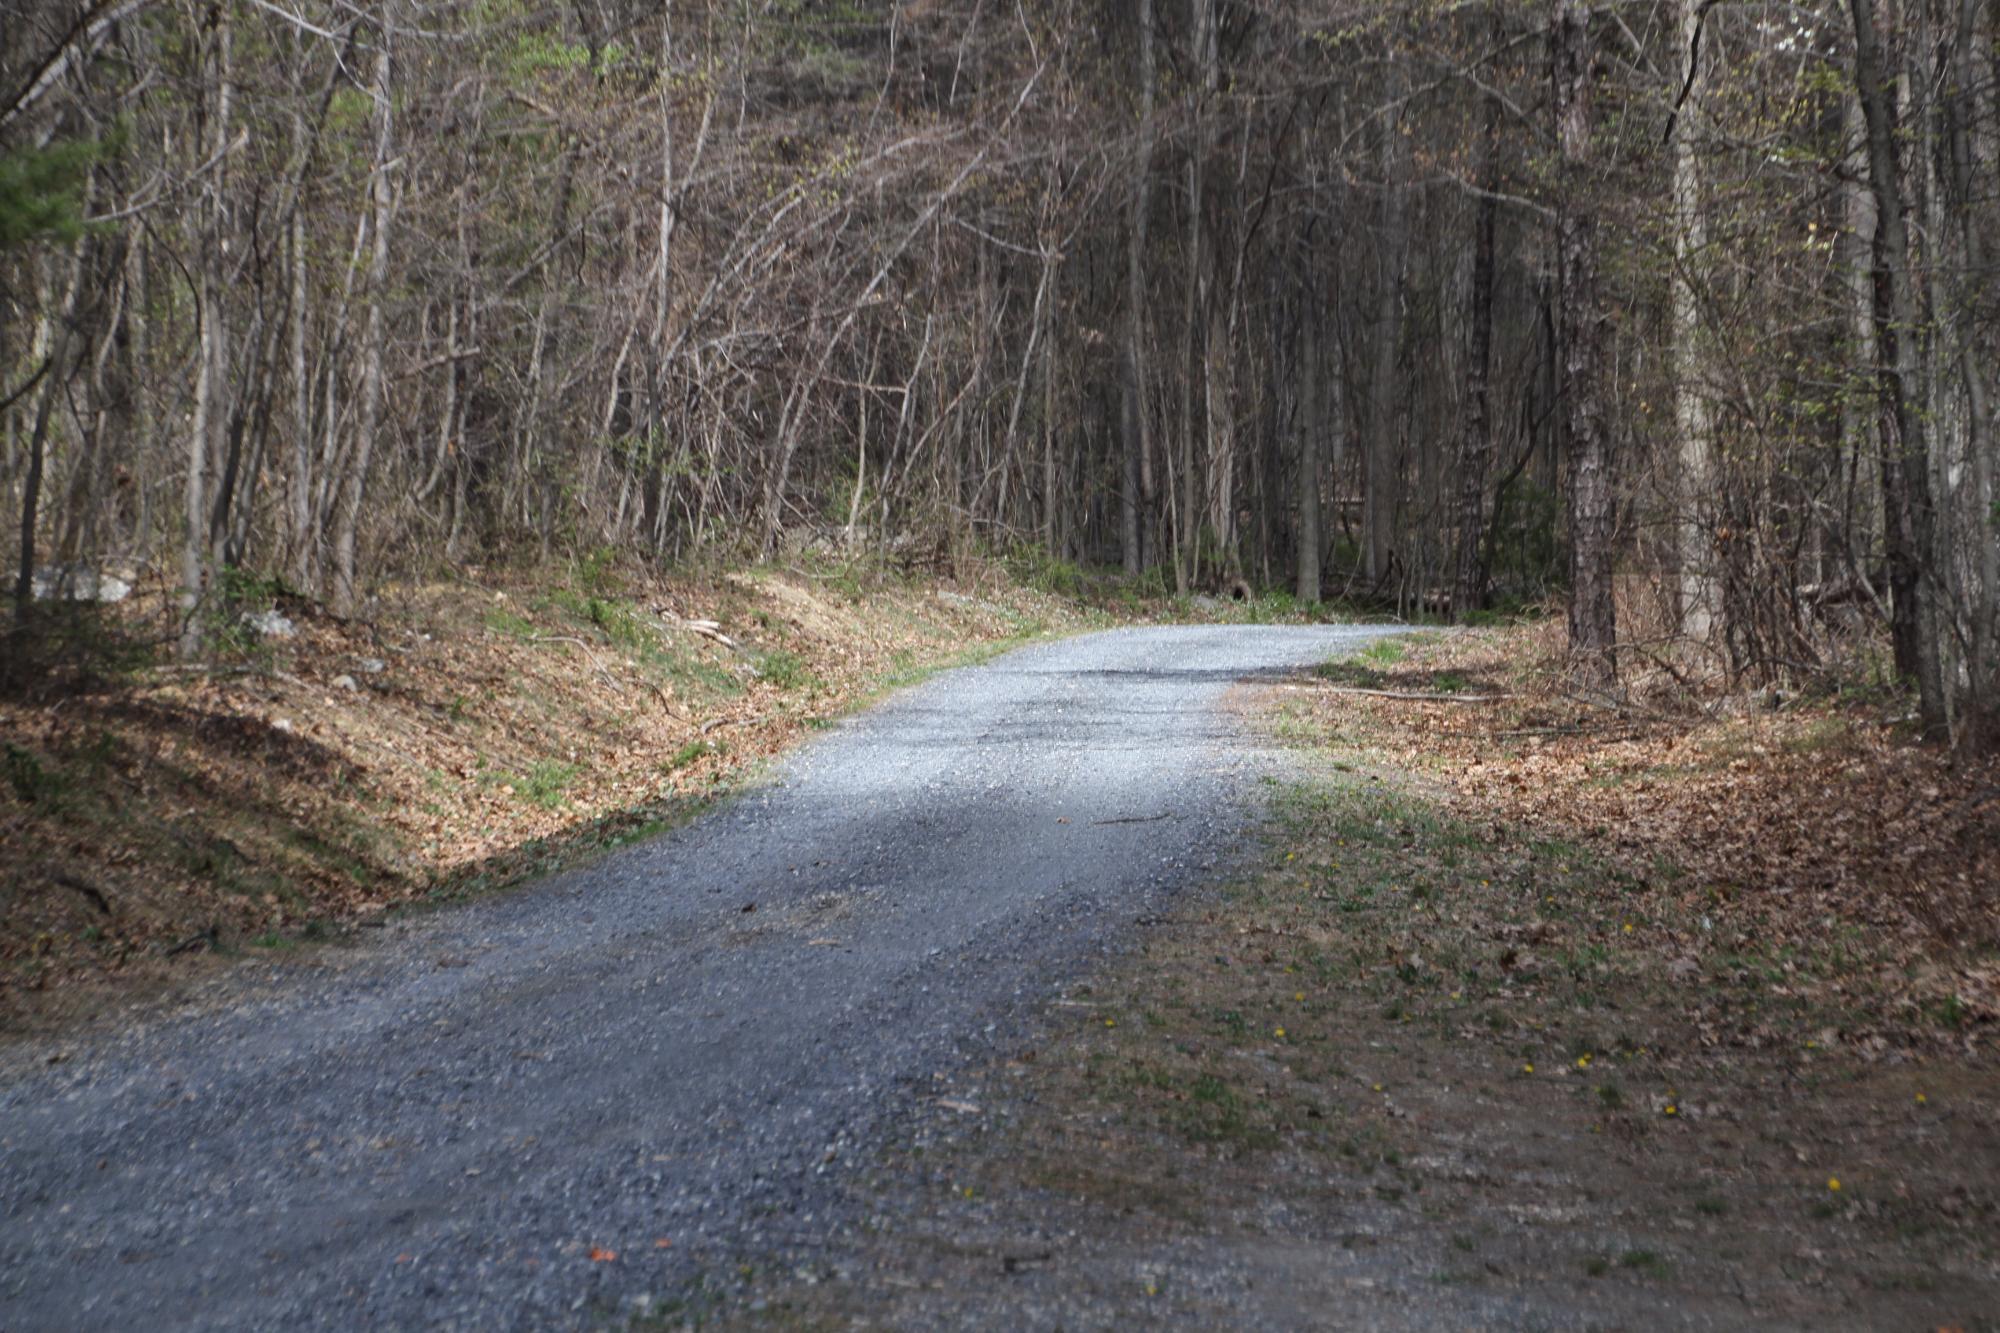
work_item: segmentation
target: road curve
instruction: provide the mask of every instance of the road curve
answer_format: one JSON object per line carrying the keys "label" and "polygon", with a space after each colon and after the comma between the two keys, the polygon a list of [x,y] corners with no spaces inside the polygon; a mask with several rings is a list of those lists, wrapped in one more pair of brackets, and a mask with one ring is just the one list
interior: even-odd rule
{"label": "road curve", "polygon": [[806,744],[751,793],[687,828],[534,887],[393,927],[381,943],[231,982],[229,1002],[96,1044],[51,1067],[11,1058],[0,1076],[0,1328],[448,1326],[486,1328],[591,1326],[676,1292],[709,1266],[755,1255],[763,1242],[835,1224],[838,1174],[865,1164],[886,1117],[924,1095],[935,1074],[993,1054],[1038,999],[1239,841],[1261,751],[1223,702],[1229,687],[1359,646],[1378,629],[1246,626],[1129,628],[1042,644],[934,678]]}

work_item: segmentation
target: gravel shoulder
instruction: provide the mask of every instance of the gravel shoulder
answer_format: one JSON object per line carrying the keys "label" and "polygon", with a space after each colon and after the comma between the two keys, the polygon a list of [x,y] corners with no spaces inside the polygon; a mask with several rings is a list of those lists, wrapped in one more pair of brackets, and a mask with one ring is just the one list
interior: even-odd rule
{"label": "gravel shoulder", "polygon": [[15,1044],[0,1056],[0,1324],[10,1327],[586,1326],[669,1307],[713,1275],[857,1225],[848,1180],[868,1169],[896,1118],[948,1092],[955,1071],[989,1063],[1018,1044],[1040,1002],[1132,939],[1133,928],[1240,848],[1253,780],[1277,759],[1221,705],[1231,686],[1351,650],[1382,631],[1339,627],[1178,627],[1117,630],[1038,646],[935,678],[805,745],[760,787],[686,829],[533,888],[391,927],[379,943],[234,975],[208,1007],[87,1045]]}

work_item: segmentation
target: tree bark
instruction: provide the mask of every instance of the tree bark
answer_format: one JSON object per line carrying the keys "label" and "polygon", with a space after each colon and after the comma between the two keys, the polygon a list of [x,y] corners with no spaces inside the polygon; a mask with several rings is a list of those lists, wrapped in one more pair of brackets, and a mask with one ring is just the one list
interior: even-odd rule
{"label": "tree bark", "polygon": [[1380,249],[1380,277],[1366,436],[1363,442],[1364,481],[1363,512],[1365,575],[1377,594],[1383,591],[1393,563],[1398,482],[1394,436],[1402,304],[1405,274],[1407,215],[1403,181],[1406,176],[1399,100],[1403,96],[1404,78],[1395,54],[1390,55],[1387,92],[1391,103],[1381,116],[1380,160],[1383,185]]}
{"label": "tree bark", "polygon": [[381,425],[385,386],[385,306],[394,194],[390,174],[394,167],[394,142],[392,42],[397,6],[388,3],[379,27],[371,93],[375,136],[372,177],[371,244],[359,423],[337,514],[334,541],[335,566],[331,602],[336,615],[351,616],[356,608],[358,527],[369,470]]}
{"label": "tree bark", "polygon": [[1701,97],[1701,62],[1698,57],[1698,29],[1705,0],[1678,0],[1679,48],[1687,62],[1683,102],[1675,122],[1672,197],[1674,229],[1671,330],[1676,423],[1678,432],[1677,523],[1678,602],[1680,631],[1699,648],[1710,643],[1716,615],[1712,513],[1712,418],[1700,384],[1701,366],[1697,344],[1699,321],[1695,275],[1706,247],[1705,219],[1701,210],[1700,160],[1695,139]]}
{"label": "tree bark", "polygon": [[30,436],[27,470],[22,485],[20,546],[14,597],[14,632],[27,633],[33,619],[38,513],[45,466],[47,440],[53,407],[69,374],[67,369],[81,265],[74,262],[63,306],[56,316],[57,326],[51,352],[41,371],[47,382],[42,387]]}
{"label": "tree bark", "polygon": [[[1996,448],[1991,385],[1978,345],[1974,293],[1963,283],[1953,304],[1958,313],[1959,366],[1968,406],[1968,451],[1972,490],[1968,521],[1975,587],[1971,597],[1970,696],[1962,739],[1969,750],[1989,747],[2000,740],[2000,510],[1996,510]],[[1953,92],[1948,103],[1951,129],[1950,162],[1963,274],[1986,274],[1985,234],[1975,206],[1980,157],[1976,136],[1980,122],[1978,48],[1976,29],[1979,0],[1961,0],[1952,47]]]}
{"label": "tree bark", "polygon": [[1186,254],[1185,353],[1182,388],[1183,414],[1180,458],[1181,478],[1175,570],[1177,591],[1185,593],[1200,577],[1200,535],[1199,472],[1194,445],[1198,434],[1205,435],[1210,410],[1205,394],[1202,401],[1199,430],[1194,402],[1196,380],[1206,386],[1210,375],[1202,341],[1207,303],[1214,299],[1204,261],[1205,172],[1213,135],[1209,126],[1211,78],[1217,71],[1211,54],[1214,42],[1214,0],[1190,0],[1196,78],[1193,82],[1191,144],[1187,162],[1188,241]]}
{"label": "tree bark", "polygon": [[1322,599],[1321,567],[1322,538],[1320,496],[1321,468],[1320,433],[1323,427],[1321,406],[1322,380],[1319,326],[1321,316],[1314,284],[1309,282],[1300,305],[1300,342],[1298,360],[1300,411],[1297,498],[1297,552],[1295,594],[1300,603],[1317,603]]}
{"label": "tree bark", "polygon": [[1568,626],[1573,669],[1584,683],[1599,687],[1614,684],[1617,678],[1614,567],[1615,481],[1602,386],[1602,314],[1599,306],[1595,204],[1593,196],[1591,84],[1594,49],[1588,0],[1555,0],[1553,23],[1553,97],[1563,185],[1557,224],[1557,368],[1567,451],[1567,504],[1570,588]]}
{"label": "tree bark", "polygon": [[1493,448],[1490,396],[1490,370],[1496,259],[1498,106],[1490,96],[1482,99],[1476,173],[1481,189],[1475,210],[1463,435],[1461,450],[1452,605],[1453,619],[1462,621],[1483,603],[1486,574],[1483,561],[1485,525],[1485,490]]}
{"label": "tree bark", "polygon": [[1842,469],[1845,480],[1840,534],[1853,565],[1863,578],[1874,580],[1881,506],[1878,428],[1882,413],[1877,382],[1872,286],[1875,203],[1867,184],[1866,130],[1858,99],[1848,97],[1843,104],[1843,142],[1855,146],[1845,157],[1840,189],[1843,217],[1838,256],[1843,305],[1843,329],[1851,344],[1850,365],[1864,369],[1870,381],[1865,403],[1860,392],[1842,393]]}
{"label": "tree bark", "polygon": [[1140,135],[1127,241],[1125,341],[1121,360],[1123,447],[1120,499],[1120,540],[1122,565],[1128,575],[1138,575],[1146,567],[1142,521],[1145,474],[1150,445],[1143,351],[1145,280],[1151,201],[1151,162],[1156,73],[1153,0],[1139,0]]}
{"label": "tree bark", "polygon": [[1934,587],[1936,571],[1928,568],[1933,520],[1929,475],[1930,462],[1918,358],[1919,313],[1909,262],[1909,244],[1902,181],[1895,148],[1896,112],[1875,24],[1873,0],[1850,0],[1856,43],[1856,81],[1867,133],[1869,176],[1877,213],[1873,253],[1874,313],[1880,395],[1894,426],[1894,442],[1884,449],[1882,462],[1893,642],[1898,671],[1916,680],[1923,730],[1928,737],[1942,739],[1948,728]]}
{"label": "tree bark", "polygon": [[205,146],[216,165],[207,173],[205,206],[196,239],[198,280],[197,381],[187,449],[188,464],[184,490],[184,532],[181,568],[179,654],[189,660],[200,653],[204,636],[199,612],[210,576],[210,468],[219,417],[226,343],[221,262],[226,212],[222,163],[229,141],[229,127],[233,117],[232,34],[228,7],[217,7],[211,41],[213,95],[210,142]]}

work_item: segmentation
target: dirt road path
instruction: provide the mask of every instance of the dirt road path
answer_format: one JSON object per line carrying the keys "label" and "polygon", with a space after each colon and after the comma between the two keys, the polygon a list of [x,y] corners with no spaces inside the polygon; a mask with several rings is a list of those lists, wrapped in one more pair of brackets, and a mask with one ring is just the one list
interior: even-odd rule
{"label": "dirt road path", "polygon": [[671,1302],[697,1276],[857,1220],[841,1214],[841,1175],[865,1168],[878,1128],[965,1062],[990,1058],[1037,1002],[1235,846],[1260,750],[1219,705],[1231,684],[1348,651],[1379,631],[1341,628],[1212,627],[1119,630],[1045,645],[933,679],[809,745],[750,795],[684,831],[528,890],[392,928],[379,947],[328,953],[233,982],[226,1003],[94,1045],[18,1047],[0,1057],[0,1327],[426,1326],[588,1326]]}

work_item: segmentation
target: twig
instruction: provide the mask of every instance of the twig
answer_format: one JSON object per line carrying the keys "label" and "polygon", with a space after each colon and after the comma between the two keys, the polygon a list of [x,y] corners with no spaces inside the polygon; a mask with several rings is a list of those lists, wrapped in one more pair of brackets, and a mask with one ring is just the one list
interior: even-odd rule
{"label": "twig", "polygon": [[1659,721],[1672,720],[1666,715],[1639,705],[1608,698],[1594,698],[1588,693],[1573,689],[1560,691],[1561,696],[1567,700],[1623,715],[1636,715]]}
{"label": "twig", "polygon": [[175,956],[203,947],[214,949],[218,935],[212,926],[177,943],[164,951],[165,956]]}
{"label": "twig", "polygon": [[626,688],[604,665],[592,650],[590,645],[580,638],[574,636],[537,634],[528,636],[528,641],[536,643],[562,643],[576,646],[583,651],[594,667],[614,689],[621,692]]}
{"label": "twig", "polygon": [[53,882],[63,887],[71,889],[87,899],[101,915],[112,915],[112,909],[108,899],[102,890],[88,881],[66,871],[61,871],[52,875]]}
{"label": "twig", "polygon": [[302,688],[307,683],[292,673],[272,667],[254,664],[225,664],[209,662],[205,663],[179,663],[159,664],[144,668],[147,673],[157,675],[180,675],[197,674],[218,677],[249,676],[275,680]]}
{"label": "twig", "polygon": [[684,618],[664,607],[655,607],[655,614],[672,627],[679,628],[709,639],[739,653],[748,654],[740,643],[721,631],[719,622]]}
{"label": "twig", "polygon": [[658,700],[663,710],[670,717],[685,724],[691,724],[691,720],[674,709],[667,693],[658,685],[647,682],[649,687]]}
{"label": "twig", "polygon": [[1372,689],[1357,687],[1328,686],[1320,686],[1321,692],[1348,695],[1356,695],[1408,701],[1448,703],[1488,703],[1510,699],[1516,696],[1508,693],[1479,695],[1464,695]]}
{"label": "twig", "polygon": [[1147,823],[1163,821],[1174,817],[1174,812],[1164,812],[1156,815],[1140,817],[1121,817],[1092,821],[1093,826]]}
{"label": "twig", "polygon": [[204,674],[220,676],[254,674],[270,674],[262,668],[254,665],[226,665],[211,662],[207,663],[186,663],[156,664],[146,669],[155,674]]}

